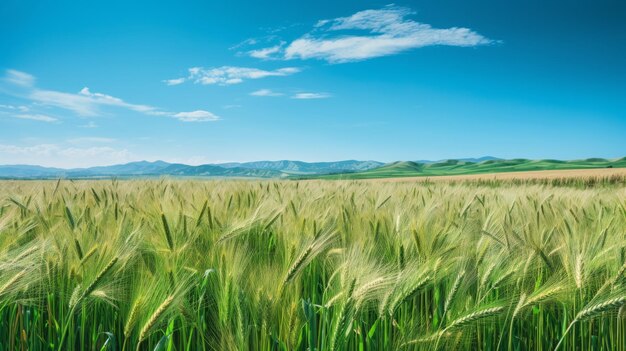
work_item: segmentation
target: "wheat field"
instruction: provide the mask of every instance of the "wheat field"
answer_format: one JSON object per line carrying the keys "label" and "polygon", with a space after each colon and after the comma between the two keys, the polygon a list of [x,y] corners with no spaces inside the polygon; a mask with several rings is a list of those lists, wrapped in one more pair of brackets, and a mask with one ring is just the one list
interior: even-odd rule
{"label": "wheat field", "polygon": [[626,188],[622,183],[579,186],[503,182],[499,184],[331,181],[212,181],[163,179],[159,180],[45,181],[2,181],[0,185],[0,350],[558,350],[626,350]]}
{"label": "wheat field", "polygon": [[492,173],[457,175],[446,175],[430,177],[408,177],[386,178],[376,178],[368,181],[377,181],[384,182],[388,181],[403,182],[410,181],[408,182],[427,181],[462,182],[473,181],[477,182],[502,181],[516,181],[524,183],[556,183],[557,186],[561,183],[570,183],[570,184],[591,182],[596,183],[619,183],[626,184],[626,168],[591,168],[588,169],[548,170]]}

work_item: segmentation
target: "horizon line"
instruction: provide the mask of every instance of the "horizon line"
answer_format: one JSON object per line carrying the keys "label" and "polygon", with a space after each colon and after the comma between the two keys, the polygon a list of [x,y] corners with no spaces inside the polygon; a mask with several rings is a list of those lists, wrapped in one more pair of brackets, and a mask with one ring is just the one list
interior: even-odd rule
{"label": "horizon line", "polygon": [[579,161],[593,159],[602,159],[610,161],[618,160],[626,157],[626,156],[608,157],[583,157],[563,159],[553,158],[530,158],[520,157],[506,158],[488,155],[475,157],[444,158],[442,159],[398,159],[391,161],[383,161],[372,159],[359,159],[355,158],[334,160],[330,161],[307,161],[295,159],[265,159],[245,161],[227,161],[200,163],[190,163],[166,161],[162,159],[158,159],[151,161],[147,159],[143,159],[119,163],[78,167],[45,166],[40,164],[0,164],[0,167],[33,167],[50,168],[66,170],[85,169],[101,167],[110,167],[144,162],[153,164],[160,162],[170,164],[175,164],[196,167],[206,165],[210,165],[219,166],[229,164],[240,164],[260,162],[299,162],[311,164],[312,163],[332,163],[352,161],[359,162],[375,162],[385,164],[390,164],[396,162],[436,163],[456,160],[458,161],[476,159],[489,158],[497,160],[519,160],[542,161],[550,160],[561,161]]}

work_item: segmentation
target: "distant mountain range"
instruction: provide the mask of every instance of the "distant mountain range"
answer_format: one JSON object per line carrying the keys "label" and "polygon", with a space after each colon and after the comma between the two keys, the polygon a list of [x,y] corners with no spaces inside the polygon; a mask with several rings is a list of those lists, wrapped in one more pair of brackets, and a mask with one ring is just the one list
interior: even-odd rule
{"label": "distant mountain range", "polygon": [[363,161],[351,160],[332,162],[310,162],[283,160],[279,161],[263,161],[239,163],[208,164],[195,166],[161,161],[150,162],[146,161],[133,162],[125,164],[84,168],[66,169],[27,165],[8,165],[0,166],[0,178],[11,179],[19,178],[30,179],[63,178],[99,178],[122,177],[155,177],[168,175],[173,176],[204,177],[239,177],[262,178],[282,178],[295,175],[314,175],[335,173],[364,171],[382,166],[385,163],[374,161]]}
{"label": "distant mountain range", "polygon": [[65,178],[77,179],[108,178],[117,177],[122,178],[172,176],[180,177],[255,178],[308,178],[353,179],[417,176],[457,175],[466,174],[540,170],[575,169],[612,167],[619,168],[626,167],[626,158],[608,160],[599,158],[569,161],[553,160],[537,160],[519,159],[507,160],[489,156],[483,157],[436,161],[425,160],[384,163],[376,161],[366,161],[350,160],[331,162],[309,162],[285,160],[275,161],[261,161],[238,163],[204,164],[195,166],[177,163],[139,161],[118,165],[68,169],[54,168],[30,165],[8,165],[0,166],[0,179],[42,179]]}

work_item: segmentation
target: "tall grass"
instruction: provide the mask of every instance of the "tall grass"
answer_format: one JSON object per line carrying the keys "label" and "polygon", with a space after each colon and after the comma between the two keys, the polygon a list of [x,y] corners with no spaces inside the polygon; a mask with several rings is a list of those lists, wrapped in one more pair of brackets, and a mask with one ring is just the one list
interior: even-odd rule
{"label": "tall grass", "polygon": [[0,350],[506,350],[626,350],[626,188],[617,184],[567,188],[550,182],[448,183],[305,181],[191,181],[165,180],[0,182]]}

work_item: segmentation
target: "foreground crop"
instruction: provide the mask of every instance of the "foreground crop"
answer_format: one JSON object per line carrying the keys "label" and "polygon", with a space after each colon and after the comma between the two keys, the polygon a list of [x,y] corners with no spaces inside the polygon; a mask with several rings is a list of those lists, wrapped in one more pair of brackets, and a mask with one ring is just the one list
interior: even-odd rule
{"label": "foreground crop", "polygon": [[521,184],[490,187],[468,184],[417,184],[413,183],[178,181],[2,182],[0,186],[0,349],[59,350],[78,349],[141,350],[145,349],[208,350],[419,350],[572,349],[624,350],[626,334],[626,191],[623,187],[576,189]]}

